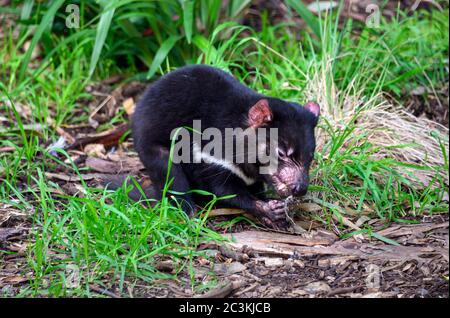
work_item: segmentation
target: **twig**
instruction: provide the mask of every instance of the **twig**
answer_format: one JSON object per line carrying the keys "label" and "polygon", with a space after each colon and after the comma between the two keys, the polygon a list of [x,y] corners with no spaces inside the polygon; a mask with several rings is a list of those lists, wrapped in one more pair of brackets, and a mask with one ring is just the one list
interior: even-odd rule
{"label": "twig", "polygon": [[362,285],[359,285],[350,287],[337,288],[335,289],[330,291],[327,295],[328,297],[347,293],[352,292],[357,289],[363,287]]}
{"label": "twig", "polygon": [[91,284],[90,286],[89,284],[90,289],[95,292],[101,294],[105,295],[112,298],[120,298],[120,296],[112,292],[105,289],[99,287],[95,285]]}

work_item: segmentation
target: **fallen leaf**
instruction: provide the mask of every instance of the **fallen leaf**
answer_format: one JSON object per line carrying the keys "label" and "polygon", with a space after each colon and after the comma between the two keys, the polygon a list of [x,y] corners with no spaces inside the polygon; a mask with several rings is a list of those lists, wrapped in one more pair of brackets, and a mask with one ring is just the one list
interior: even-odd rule
{"label": "fallen leaf", "polygon": [[307,292],[311,294],[328,294],[331,290],[330,286],[324,282],[320,281],[316,281],[318,282],[313,282],[305,286],[303,289]]}
{"label": "fallen leaf", "polygon": [[227,282],[224,284],[216,288],[209,291],[202,295],[198,295],[194,297],[196,298],[223,298],[227,296],[236,289],[240,288],[245,283],[237,281],[239,282]]}
{"label": "fallen leaf", "polygon": [[30,280],[29,279],[29,278],[24,277],[20,276],[9,276],[1,278],[0,277],[0,282],[3,284],[9,284],[13,285],[22,283]]}
{"label": "fallen leaf", "polygon": [[246,266],[243,264],[239,262],[233,262],[229,264],[223,263],[218,263],[214,265],[214,272],[219,275],[225,276],[229,276],[233,274],[241,272],[245,270],[246,270]]}
{"label": "fallen leaf", "polygon": [[135,104],[133,99],[131,96],[123,101],[123,107],[128,116],[131,116],[134,112],[135,108]]}
{"label": "fallen leaf", "polygon": [[102,144],[106,146],[116,145],[122,137],[129,129],[128,123],[123,123],[115,127],[100,133],[88,135],[81,137],[76,139],[74,143],[67,147],[67,149],[72,149],[86,145],[92,143],[98,143]]}
{"label": "fallen leaf", "polygon": [[296,208],[301,211],[306,212],[313,212],[322,211],[322,207],[319,205],[315,203],[297,203],[299,204],[295,204],[295,208]]}
{"label": "fallen leaf", "polygon": [[22,234],[23,232],[23,230],[22,229],[12,228],[2,228],[4,227],[0,228],[0,242],[8,240],[11,237]]}
{"label": "fallen leaf", "polygon": [[106,156],[105,155],[106,152],[105,147],[103,144],[87,144],[84,148],[84,152],[90,157],[95,157],[105,159]]}
{"label": "fallen leaf", "polygon": [[284,263],[283,259],[281,258],[272,258],[268,257],[264,258],[265,267],[278,267],[283,265]]}
{"label": "fallen leaf", "polygon": [[220,208],[222,209],[214,209],[209,212],[208,216],[211,217],[229,215],[237,215],[244,214],[245,212],[244,210],[238,209],[224,208]]}
{"label": "fallen leaf", "polygon": [[125,172],[137,172],[145,167],[143,165],[138,158],[132,157],[124,157],[122,161],[118,162],[113,162],[93,157],[88,157],[85,162],[86,166],[96,171],[106,173],[113,174],[117,174]]}
{"label": "fallen leaf", "polygon": [[79,176],[77,175],[70,175],[57,173],[45,172],[45,176],[48,178],[52,179],[56,179],[69,182],[80,182],[80,177],[85,181],[96,179],[101,180],[111,176],[108,174],[93,173],[89,174],[82,174]]}

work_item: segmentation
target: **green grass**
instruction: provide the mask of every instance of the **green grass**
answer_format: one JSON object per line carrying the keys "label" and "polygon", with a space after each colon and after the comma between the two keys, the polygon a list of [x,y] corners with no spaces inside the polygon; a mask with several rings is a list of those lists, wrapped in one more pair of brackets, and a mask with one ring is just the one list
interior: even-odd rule
{"label": "green grass", "polygon": [[[42,203],[41,208],[34,220],[36,231],[32,234],[36,241],[30,255],[30,265],[36,275],[29,289],[34,294],[65,296],[89,296],[89,285],[94,283],[104,285],[105,274],[122,293],[126,275],[131,275],[142,281],[150,283],[156,279],[175,279],[176,275],[160,273],[154,268],[158,258],[172,260],[177,274],[187,267],[193,278],[191,263],[194,256],[205,255],[195,250],[200,242],[206,240],[221,240],[219,235],[205,227],[205,218],[198,218],[191,220],[179,209],[168,204],[167,198],[151,209],[144,208],[138,203],[130,203],[124,190],[116,193],[97,192],[86,188],[87,194],[81,197],[62,197],[55,203],[54,197],[50,195],[52,188],[57,189],[54,184],[48,184],[43,176],[42,171],[38,169],[38,176],[35,180],[38,189],[32,191],[33,196]],[[79,272],[81,279],[79,287],[69,290],[65,288],[65,270],[68,265],[75,265]],[[43,281],[50,278],[52,282],[47,288]],[[56,254],[49,255],[49,250]]]}
{"label": "green grass", "polygon": [[[0,48],[0,114],[2,121],[0,132],[0,147],[14,147],[12,152],[0,152],[0,202],[25,211],[31,210],[32,229],[25,272],[32,271],[34,276],[18,296],[95,296],[88,287],[93,283],[109,288],[116,285],[123,293],[127,285],[142,281],[151,284],[157,279],[177,279],[197,291],[213,287],[215,279],[196,283],[192,266],[196,256],[207,256],[196,249],[201,242],[222,239],[206,226],[206,213],[189,220],[179,208],[169,205],[167,196],[154,208],[145,208],[127,198],[126,186],[114,192],[95,189],[82,182],[77,196],[62,195],[63,189],[45,176],[45,171],[52,171],[58,164],[74,175],[81,173],[75,165],[62,162],[68,157],[63,153],[58,160],[46,151],[46,146],[58,138],[55,128],[62,124],[86,123],[90,112],[82,102],[92,97],[85,92],[86,85],[117,73],[133,76],[140,71],[143,75],[163,74],[186,62],[208,63],[229,71],[259,92],[302,103],[311,98],[319,100],[326,111],[318,130],[325,138],[318,151],[312,173],[313,181],[310,189],[315,201],[323,207],[323,212],[314,216],[329,228],[341,217],[353,218],[364,215],[390,222],[406,222],[408,216],[448,212],[448,204],[441,200],[448,189],[448,136],[442,136],[441,164],[423,162],[413,163],[400,160],[396,153],[409,151],[418,145],[409,144],[381,145],[373,140],[372,130],[365,131],[363,116],[366,110],[379,106],[385,93],[400,96],[417,86],[439,87],[448,81],[448,11],[427,13],[423,12],[382,24],[382,28],[378,30],[347,24],[344,29],[338,28],[332,16],[312,21],[315,32],[299,30],[290,22],[272,27],[264,17],[261,31],[256,31],[231,23],[220,24],[213,14],[201,17],[209,28],[204,33],[194,28],[190,15],[185,15],[167,30],[161,28],[160,21],[154,22],[156,43],[148,43],[149,56],[135,38],[134,46],[117,40],[123,34],[116,28],[133,28],[125,21],[136,18],[131,11],[127,19],[125,9],[118,8],[114,19],[123,18],[124,25],[113,23],[102,41],[99,31],[102,24],[98,5],[86,7],[82,29],[64,36],[56,28],[62,19],[57,13],[53,35],[43,35],[39,40],[45,53],[42,61],[28,65],[29,54],[21,49],[24,43],[32,39],[32,34],[25,27],[15,40],[10,29]],[[162,258],[172,259],[177,273],[170,275],[156,271],[155,264]],[[75,268],[80,274],[80,286],[68,289],[65,284],[69,268]],[[35,8],[29,19],[38,25],[47,12],[44,6]],[[415,182],[411,176],[424,171],[433,179],[428,185]],[[358,233],[342,224],[337,224],[343,238]],[[115,62],[124,55],[131,56],[124,67]],[[165,32],[181,39],[167,44]],[[118,113],[111,123],[123,122],[123,115]],[[243,218],[239,217],[221,226],[227,227]],[[167,12],[162,12],[161,20],[167,22]],[[371,235],[371,227],[365,227],[362,231]],[[144,72],[138,65],[144,60]],[[318,37],[316,23],[321,30]],[[231,11],[240,9],[236,4]]]}

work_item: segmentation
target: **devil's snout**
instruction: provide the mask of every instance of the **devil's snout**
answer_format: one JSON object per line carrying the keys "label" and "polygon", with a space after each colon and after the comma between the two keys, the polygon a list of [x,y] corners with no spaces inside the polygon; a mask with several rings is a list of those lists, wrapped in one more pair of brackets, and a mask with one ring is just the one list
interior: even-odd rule
{"label": "devil's snout", "polygon": [[297,166],[286,166],[280,169],[276,175],[272,176],[272,181],[279,195],[284,196],[292,195],[297,196],[302,196],[306,194],[309,182],[309,175],[304,171]]}
{"label": "devil's snout", "polygon": [[304,196],[307,192],[308,184],[303,182],[299,182],[295,184],[292,190],[292,194],[295,196]]}

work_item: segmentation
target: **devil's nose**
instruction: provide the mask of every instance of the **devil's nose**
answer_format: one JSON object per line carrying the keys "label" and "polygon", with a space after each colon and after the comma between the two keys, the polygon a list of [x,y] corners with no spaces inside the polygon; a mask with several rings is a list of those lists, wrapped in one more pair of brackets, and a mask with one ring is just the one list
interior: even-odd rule
{"label": "devil's nose", "polygon": [[293,187],[292,192],[294,196],[302,196],[306,194],[307,192],[307,185],[304,185],[300,183],[298,183]]}

